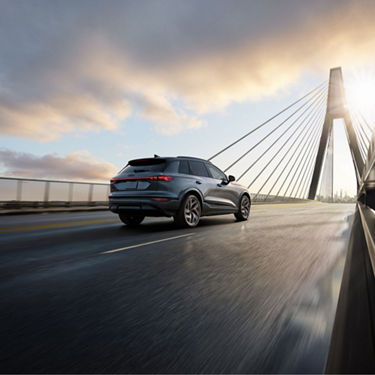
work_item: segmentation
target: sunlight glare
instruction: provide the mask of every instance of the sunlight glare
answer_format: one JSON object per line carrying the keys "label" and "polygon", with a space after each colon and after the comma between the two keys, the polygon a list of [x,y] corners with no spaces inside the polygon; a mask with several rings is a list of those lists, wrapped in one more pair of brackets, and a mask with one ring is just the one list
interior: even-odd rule
{"label": "sunlight glare", "polygon": [[373,122],[371,120],[375,119],[375,73],[368,73],[356,74],[353,78],[353,80],[349,81],[346,87],[347,102],[350,110],[358,113],[359,111],[371,123]]}

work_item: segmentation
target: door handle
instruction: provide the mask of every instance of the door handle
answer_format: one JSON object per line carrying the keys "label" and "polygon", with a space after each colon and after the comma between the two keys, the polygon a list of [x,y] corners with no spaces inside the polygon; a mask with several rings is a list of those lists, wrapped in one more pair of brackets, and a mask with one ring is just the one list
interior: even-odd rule
{"label": "door handle", "polygon": [[198,184],[202,184],[202,182],[198,180],[195,182]]}

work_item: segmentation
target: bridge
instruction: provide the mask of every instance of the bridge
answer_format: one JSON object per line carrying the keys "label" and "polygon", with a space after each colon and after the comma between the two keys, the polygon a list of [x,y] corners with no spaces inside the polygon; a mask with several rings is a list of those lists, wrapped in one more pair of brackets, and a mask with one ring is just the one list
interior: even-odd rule
{"label": "bridge", "polygon": [[[149,219],[137,229],[122,226],[117,218],[106,210],[89,211],[105,204],[107,184],[2,177],[0,182],[9,196],[2,198],[2,210],[7,212],[44,211],[60,209],[67,212],[44,215],[0,215],[1,301],[2,372],[124,373],[133,372],[171,373],[328,372],[375,372],[375,337],[374,322],[375,300],[375,138],[371,125],[360,112],[351,112],[346,102],[342,72],[339,67],[330,70],[329,79],[208,158],[250,188],[253,203],[250,219],[245,223],[235,223],[232,216],[202,218],[201,224],[193,230],[176,229],[170,219]],[[356,203],[341,204],[331,203],[333,199],[333,135],[335,119],[343,119],[354,168],[358,194]],[[27,190],[33,183],[37,188],[38,200]]]}

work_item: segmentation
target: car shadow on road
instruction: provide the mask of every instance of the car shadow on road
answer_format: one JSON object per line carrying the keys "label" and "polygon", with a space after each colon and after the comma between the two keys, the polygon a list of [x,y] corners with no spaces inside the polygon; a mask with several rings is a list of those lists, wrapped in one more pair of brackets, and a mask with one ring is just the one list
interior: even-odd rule
{"label": "car shadow on road", "polygon": [[158,218],[147,220],[140,225],[136,227],[129,227],[125,225],[120,226],[120,230],[126,233],[133,233],[135,234],[155,232],[161,232],[166,231],[171,232],[175,232],[183,230],[198,230],[205,227],[211,227],[236,223],[233,215],[224,215],[226,216],[214,217],[207,217],[201,218],[200,222],[196,228],[183,228],[179,227],[175,224],[173,219],[169,218]]}

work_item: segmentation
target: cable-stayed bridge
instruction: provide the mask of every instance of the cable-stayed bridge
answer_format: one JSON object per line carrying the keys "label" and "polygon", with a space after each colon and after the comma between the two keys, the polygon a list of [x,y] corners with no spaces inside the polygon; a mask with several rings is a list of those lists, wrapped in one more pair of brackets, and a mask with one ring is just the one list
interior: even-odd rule
{"label": "cable-stayed bridge", "polygon": [[[255,192],[254,198],[263,193],[268,197],[300,198],[314,200],[320,187],[321,196],[333,199],[333,121],[340,118],[344,120],[346,134],[349,145],[358,186],[361,180],[364,166],[372,134],[372,128],[360,112],[350,112],[347,106],[341,68],[331,69],[329,82],[324,82],[270,118],[213,155],[209,160],[213,160],[219,158],[246,141],[252,142],[251,146],[230,162],[226,164],[225,172],[230,172],[236,168],[239,173],[238,181],[247,180],[247,187]],[[255,135],[262,131],[261,135],[258,140]],[[245,168],[241,169],[241,161]]]}
{"label": "cable-stayed bridge", "polygon": [[[328,79],[209,158],[249,187],[254,202],[275,204],[254,204],[249,222],[236,224],[231,217],[203,218],[200,226],[193,231],[176,229],[169,219],[149,219],[138,229],[125,228],[110,212],[67,212],[63,214],[0,216],[1,302],[3,307],[0,313],[2,345],[1,361],[3,372],[153,372],[171,373],[328,372],[373,372],[375,368],[374,296],[375,242],[375,142],[371,123],[359,112],[351,112],[346,102],[341,68],[333,68]],[[93,204],[106,195],[106,185],[81,184],[86,190],[78,196],[78,182],[14,179],[16,198],[9,198],[21,205],[31,183],[40,184],[38,206],[53,206],[59,202],[73,206],[72,201]],[[334,120],[339,118],[344,120],[358,194],[358,204],[321,203],[318,199],[333,200],[333,142]]]}

